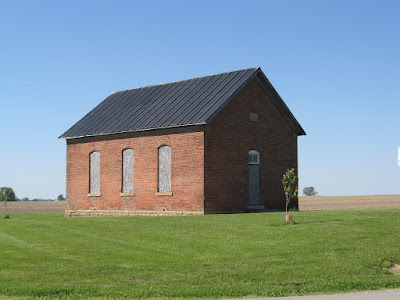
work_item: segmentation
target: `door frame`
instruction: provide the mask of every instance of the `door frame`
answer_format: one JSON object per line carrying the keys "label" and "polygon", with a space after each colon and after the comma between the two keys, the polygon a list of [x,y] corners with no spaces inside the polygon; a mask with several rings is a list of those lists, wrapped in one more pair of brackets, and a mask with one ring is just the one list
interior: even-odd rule
{"label": "door frame", "polygon": [[[256,150],[251,150],[249,151],[248,152],[248,158],[249,172],[248,179],[249,183],[248,187],[249,199],[248,208],[254,210],[258,210],[266,208],[264,207],[266,206],[262,205],[261,198],[261,172],[260,153]],[[255,176],[258,176],[258,196],[259,198],[255,200],[259,203],[257,203],[251,204],[252,200],[251,195],[252,197],[250,185],[251,186],[250,182],[251,178],[250,179],[251,174],[250,170],[251,166],[255,165],[259,166],[258,167],[258,174]]]}

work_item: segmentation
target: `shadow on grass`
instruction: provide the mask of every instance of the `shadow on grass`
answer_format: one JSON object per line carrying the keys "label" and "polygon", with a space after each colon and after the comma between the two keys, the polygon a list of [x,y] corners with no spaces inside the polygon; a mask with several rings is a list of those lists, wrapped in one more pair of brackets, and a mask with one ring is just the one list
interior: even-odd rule
{"label": "shadow on grass", "polygon": [[310,224],[315,223],[322,223],[339,222],[343,222],[346,220],[342,219],[328,219],[324,220],[315,220],[299,221],[294,221],[294,224],[290,224],[293,225]]}

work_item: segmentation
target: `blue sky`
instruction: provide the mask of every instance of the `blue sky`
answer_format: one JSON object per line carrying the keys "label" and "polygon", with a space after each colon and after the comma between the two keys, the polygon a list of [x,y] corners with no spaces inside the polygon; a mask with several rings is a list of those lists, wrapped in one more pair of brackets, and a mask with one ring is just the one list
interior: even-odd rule
{"label": "blue sky", "polygon": [[33,1],[3,0],[0,4],[0,99],[1,107],[0,130],[0,186],[11,186],[19,198],[56,198],[58,194],[65,194],[65,141],[57,138],[96,105],[114,91],[246,68],[260,66],[307,133],[307,136],[299,137],[299,164],[300,190],[306,186],[314,186],[321,195],[400,194],[400,168],[397,164],[397,150],[400,145],[400,17],[400,1],[339,0],[222,1]]}

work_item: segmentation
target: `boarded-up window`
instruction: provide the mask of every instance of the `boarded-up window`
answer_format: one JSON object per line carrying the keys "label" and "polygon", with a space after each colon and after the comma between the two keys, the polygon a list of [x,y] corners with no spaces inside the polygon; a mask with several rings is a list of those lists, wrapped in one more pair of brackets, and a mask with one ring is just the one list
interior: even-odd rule
{"label": "boarded-up window", "polygon": [[258,122],[259,118],[258,117],[258,113],[256,112],[250,112],[249,115],[250,121],[254,122]]}
{"label": "boarded-up window", "polygon": [[96,194],[100,193],[100,152],[96,151],[91,153],[90,154],[90,193],[92,194]]}
{"label": "boarded-up window", "polygon": [[123,150],[123,170],[122,189],[122,193],[134,193],[134,150],[132,149],[127,149]]}
{"label": "boarded-up window", "polygon": [[169,146],[164,145],[164,146],[159,147],[158,158],[158,164],[159,162],[158,171],[158,192],[171,192],[171,147]]}

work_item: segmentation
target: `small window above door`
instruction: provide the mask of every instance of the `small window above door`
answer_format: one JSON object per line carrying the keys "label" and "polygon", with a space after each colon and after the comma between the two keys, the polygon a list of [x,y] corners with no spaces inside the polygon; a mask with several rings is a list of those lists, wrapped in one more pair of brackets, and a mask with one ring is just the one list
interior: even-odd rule
{"label": "small window above door", "polygon": [[248,153],[248,156],[249,164],[258,164],[256,165],[260,164],[260,155],[258,151],[254,150],[250,150]]}

